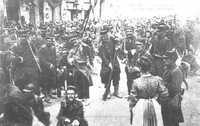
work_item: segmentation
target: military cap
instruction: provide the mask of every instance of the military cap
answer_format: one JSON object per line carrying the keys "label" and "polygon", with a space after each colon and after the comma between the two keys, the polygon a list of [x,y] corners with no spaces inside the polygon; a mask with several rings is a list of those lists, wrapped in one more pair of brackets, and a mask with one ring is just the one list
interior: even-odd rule
{"label": "military cap", "polygon": [[140,60],[147,61],[147,62],[151,62],[151,59],[147,56],[145,55],[141,57]]}
{"label": "military cap", "polygon": [[158,24],[154,23],[156,24],[152,24],[151,27],[153,29],[157,29],[158,28]]}
{"label": "military cap", "polygon": [[158,27],[159,30],[168,30],[170,28],[165,24],[160,24]]}
{"label": "military cap", "polygon": [[26,93],[30,92],[33,92],[35,88],[35,85],[33,83],[29,83],[28,86],[27,84],[23,90],[23,92],[28,92]]}
{"label": "military cap", "polygon": [[74,90],[76,93],[76,87],[72,85],[68,85],[70,86],[67,86],[67,90]]}
{"label": "military cap", "polygon": [[109,26],[107,25],[103,25],[103,26],[100,32],[101,35],[106,34],[109,30]]}
{"label": "military cap", "polygon": [[139,41],[136,41],[135,44],[138,45],[143,45],[143,43]]}
{"label": "military cap", "polygon": [[127,33],[127,38],[131,38],[135,36],[131,33]]}
{"label": "military cap", "polygon": [[46,36],[46,40],[48,40],[48,42],[52,42],[53,41],[55,37],[51,36]]}
{"label": "military cap", "polygon": [[174,49],[167,51],[163,57],[164,59],[168,59],[168,58],[176,60],[178,57],[178,55],[175,49]]}

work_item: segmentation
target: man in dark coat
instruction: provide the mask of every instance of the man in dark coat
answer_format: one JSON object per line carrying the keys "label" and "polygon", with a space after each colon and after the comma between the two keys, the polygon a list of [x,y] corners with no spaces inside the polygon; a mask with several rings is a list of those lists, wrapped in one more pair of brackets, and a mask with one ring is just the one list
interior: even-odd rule
{"label": "man in dark coat", "polygon": [[175,63],[178,57],[176,51],[174,50],[167,52],[165,58],[166,67],[165,71],[163,75],[163,79],[168,90],[169,94],[169,100],[164,104],[162,104],[162,112],[164,124],[164,126],[179,126],[179,123],[184,121],[182,112],[181,107],[182,96],[182,91],[181,86],[184,78],[182,73],[180,69]]}
{"label": "man in dark coat", "polygon": [[75,99],[76,95],[76,88],[74,86],[70,86],[67,88],[66,95],[67,95],[65,101],[62,101],[61,104],[60,110],[58,115],[57,117],[58,121],[57,126],[88,126],[88,124],[84,117],[83,104],[79,101]]}
{"label": "man in dark coat", "polygon": [[56,87],[56,51],[55,46],[52,39],[54,38],[50,38],[50,39],[47,44],[42,46],[39,50],[38,55],[41,67],[42,72],[41,73],[40,79],[40,83],[42,87],[46,97],[51,96],[49,97],[53,96],[51,94],[51,89],[55,89]]}
{"label": "man in dark coat", "polygon": [[127,63],[125,69],[125,70],[127,77],[127,83],[128,91],[128,95],[130,95],[130,91],[131,91],[133,80],[139,77],[140,75],[140,71],[136,63],[138,59],[145,54],[144,50],[144,46],[143,43],[139,42],[136,42],[135,45],[137,47],[128,53],[128,58]]}
{"label": "man in dark coat", "polygon": [[[135,37],[132,32],[131,33],[130,31],[126,33],[126,39],[123,46],[125,55],[126,55],[127,61],[126,65],[125,70],[127,76],[127,80],[128,94],[129,96],[131,89],[131,87],[133,80],[131,77],[131,76],[134,70],[133,69],[134,64],[132,64],[132,61],[131,63],[133,56],[132,51],[134,51],[136,47],[134,46],[136,46],[135,43]],[[131,71],[132,69],[133,71]]]}
{"label": "man in dark coat", "polygon": [[38,93],[38,86],[39,72],[39,68],[37,64],[38,63],[35,56],[35,50],[32,45],[28,43],[28,38],[22,38],[16,45],[12,46],[10,50],[11,50],[16,57],[12,62],[13,67],[12,68],[12,76],[14,81],[16,85],[17,86],[21,89],[22,89],[29,83],[33,83],[37,89],[36,90]]}
{"label": "man in dark coat", "polygon": [[33,118],[32,109],[39,121],[41,121],[45,126],[49,126],[50,122],[49,120],[50,116],[50,114],[49,113],[44,111],[44,107],[42,101],[38,96],[34,94],[34,86],[33,84],[29,84],[22,90],[24,91],[19,90],[16,86],[8,83],[6,88],[4,88],[7,94],[4,98],[5,98],[4,103],[4,115],[2,121],[0,124],[4,126],[32,126]]}
{"label": "man in dark coat", "polygon": [[102,83],[106,84],[105,85],[105,92],[103,96],[103,100],[106,100],[108,95],[110,92],[110,86],[111,81],[113,81],[114,91],[114,96],[119,97],[118,91],[119,89],[120,71],[121,72],[119,63],[117,57],[117,49],[116,51],[117,42],[112,36],[108,34],[108,30],[109,30],[108,26],[105,25],[102,30],[101,33],[101,40],[100,40],[102,45],[101,46],[99,49],[99,55],[102,60],[101,69],[100,74]]}
{"label": "man in dark coat", "polygon": [[163,63],[164,65],[163,59],[161,58],[166,52],[166,51],[171,49],[171,42],[166,35],[165,25],[162,25],[158,27],[158,31],[153,35],[151,42],[152,42],[152,46],[150,50],[150,52],[153,58],[152,73],[153,75],[157,75],[161,77],[164,71],[163,67],[164,69]]}

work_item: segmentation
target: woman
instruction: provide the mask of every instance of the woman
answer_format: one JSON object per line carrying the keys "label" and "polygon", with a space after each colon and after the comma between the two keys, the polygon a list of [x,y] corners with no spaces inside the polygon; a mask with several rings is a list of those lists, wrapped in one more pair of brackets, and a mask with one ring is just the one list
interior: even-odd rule
{"label": "woman", "polygon": [[149,58],[143,56],[138,62],[141,72],[141,77],[137,79],[133,82],[131,94],[129,97],[129,105],[131,113],[133,110],[133,116],[134,114],[132,121],[133,126],[163,126],[163,122],[161,112],[161,108],[159,104],[160,103],[164,102],[168,96],[168,91],[164,85],[163,86],[163,82],[161,78],[157,76],[154,76],[150,74],[151,62]]}

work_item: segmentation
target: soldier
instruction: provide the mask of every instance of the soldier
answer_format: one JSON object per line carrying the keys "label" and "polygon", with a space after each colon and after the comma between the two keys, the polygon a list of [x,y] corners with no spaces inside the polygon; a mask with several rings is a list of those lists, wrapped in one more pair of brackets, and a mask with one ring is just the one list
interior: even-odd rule
{"label": "soldier", "polygon": [[134,79],[138,78],[139,76],[140,78],[140,71],[137,65],[137,60],[139,60],[141,56],[142,57],[144,55],[146,55],[144,51],[144,47],[143,43],[139,42],[134,43],[136,44],[136,48],[134,51],[134,49],[130,52],[128,56],[128,60],[126,65],[125,70],[127,77],[127,83],[128,91],[128,95],[130,95],[131,87]]}
{"label": "soldier", "polygon": [[178,57],[176,51],[174,50],[170,50],[172,51],[167,51],[164,57],[165,59],[166,68],[164,73],[163,75],[163,79],[168,90],[169,94],[169,98],[167,102],[163,104],[162,105],[162,111],[164,126],[179,126],[179,123],[184,121],[182,112],[181,107],[181,103],[182,99],[183,91],[181,87],[184,77],[182,72],[180,68],[176,65],[176,61]]}
{"label": "soldier", "polygon": [[7,95],[5,98],[4,103],[5,101],[4,111],[3,122],[2,120],[3,126],[32,126],[33,118],[32,110],[33,110],[36,116],[45,126],[49,126],[50,122],[49,120],[50,116],[51,115],[47,112],[44,112],[44,107],[42,101],[38,96],[34,94],[34,85],[32,84],[28,84],[23,90],[23,92],[19,90],[16,86],[9,84],[6,89]]}
{"label": "soldier", "polygon": [[110,86],[111,81],[113,81],[114,91],[113,95],[119,98],[120,98],[119,94],[118,93],[119,88],[120,72],[121,72],[119,64],[117,57],[117,49],[116,51],[117,42],[110,34],[109,36],[108,30],[109,32],[109,27],[106,25],[104,25],[102,30],[101,31],[101,38],[100,40],[102,45],[101,46],[99,49],[99,56],[101,57],[102,61],[100,74],[102,83],[106,84],[105,85],[105,92],[103,95],[103,100],[106,100],[108,95],[109,95],[110,91]]}
{"label": "soldier", "polygon": [[135,48],[135,44],[136,38],[133,34],[133,33],[130,29],[128,32],[127,30],[126,37],[126,42],[125,40],[123,47],[124,45],[124,49],[126,53],[130,54],[131,50]]}
{"label": "soldier", "polygon": [[76,100],[76,88],[74,86],[70,86],[67,88],[65,100],[61,102],[61,105],[59,113],[57,117],[58,121],[57,126],[88,126],[88,124],[84,117],[83,105],[80,101]]}
{"label": "soldier", "polygon": [[74,79],[75,85],[77,89],[78,97],[83,100],[85,100],[89,98],[89,87],[93,85],[93,82],[91,76],[91,69],[93,66],[93,58],[91,53],[91,49],[87,43],[87,38],[85,41],[84,39],[77,43],[76,48],[72,50],[68,56],[68,60],[73,59],[73,63],[72,64],[76,67],[76,71],[74,73]]}
{"label": "soldier", "polygon": [[161,58],[166,52],[166,51],[171,49],[171,43],[167,36],[166,35],[166,31],[168,28],[167,26],[162,24],[157,27],[157,32],[155,33],[154,34],[151,41],[152,45],[150,50],[150,54],[151,54],[153,58],[152,73],[153,75],[157,75],[161,77],[162,77],[162,76],[164,69],[163,70],[164,66],[163,67],[164,63],[164,62],[162,58]]}
{"label": "soldier", "polygon": [[53,38],[50,38],[50,39],[47,44],[42,46],[39,50],[38,55],[41,67],[42,72],[41,73],[40,79],[40,83],[42,87],[44,92],[47,99],[45,100],[49,101],[48,97],[55,98],[51,95],[51,91],[52,89],[56,89],[56,51],[54,43]]}
{"label": "soldier", "polygon": [[20,41],[15,45],[12,46],[10,50],[11,50],[16,57],[12,62],[13,67],[12,68],[12,76],[14,81],[16,85],[17,86],[21,89],[22,89],[29,83],[33,83],[37,89],[34,91],[37,91],[38,94],[39,88],[38,84],[39,74],[39,70],[38,63],[35,56],[35,50],[31,44],[29,42],[30,40],[26,37],[27,35],[27,33],[21,33],[22,37]]}

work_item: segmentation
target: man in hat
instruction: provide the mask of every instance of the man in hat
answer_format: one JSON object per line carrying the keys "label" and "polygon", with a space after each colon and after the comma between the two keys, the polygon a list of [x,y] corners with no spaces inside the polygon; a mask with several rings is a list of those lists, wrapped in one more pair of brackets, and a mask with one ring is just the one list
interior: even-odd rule
{"label": "man in hat", "polygon": [[133,34],[134,33],[130,30],[129,29],[126,33],[126,42],[125,40],[123,47],[124,45],[124,50],[128,53],[130,53],[130,49],[131,50],[135,48],[135,44],[136,38]]}
{"label": "man in hat", "polygon": [[60,110],[57,117],[58,121],[57,126],[88,126],[88,124],[84,117],[83,105],[80,101],[76,100],[76,88],[73,86],[68,86],[66,93],[66,95],[65,100],[61,102],[61,105]]}
{"label": "man in hat", "polygon": [[111,81],[113,81],[114,91],[113,95],[119,98],[120,98],[119,93],[118,95],[119,88],[120,72],[120,66],[117,57],[118,56],[117,51],[117,47],[118,43],[109,33],[109,27],[105,25],[104,25],[102,30],[101,31],[101,36],[100,41],[102,45],[101,46],[99,49],[99,56],[101,57],[102,61],[100,74],[102,83],[106,84],[105,85],[105,92],[103,96],[103,100],[106,100],[108,95],[110,94],[110,89]]}
{"label": "man in hat", "polygon": [[162,112],[164,124],[164,126],[179,126],[179,123],[184,121],[182,112],[181,107],[181,103],[182,99],[183,91],[181,87],[184,77],[182,72],[180,68],[176,65],[176,61],[178,57],[178,56],[175,50],[170,50],[169,52],[168,50],[163,58],[165,59],[165,63],[166,67],[162,78],[163,78],[166,87],[167,87],[169,94],[169,98],[167,102],[163,104],[162,105]]}
{"label": "man in hat", "polygon": [[146,53],[144,49],[144,44],[142,42],[136,41],[135,44],[136,48],[131,50],[129,54],[128,53],[128,58],[127,63],[125,69],[126,74],[127,76],[127,80],[128,94],[130,94],[131,89],[132,87],[131,88],[134,79],[138,78],[139,76],[140,78],[140,71],[138,67],[137,62],[142,56],[147,56],[147,57],[150,55],[146,54]]}
{"label": "man in hat", "polygon": [[161,58],[166,52],[167,51],[171,49],[172,48],[171,46],[171,42],[168,38],[166,34],[167,32],[168,27],[162,24],[163,25],[158,25],[156,29],[157,29],[155,33],[154,33],[152,38],[151,41],[152,47],[151,45],[150,54],[151,54],[153,58],[152,73],[153,75],[157,75],[161,77],[163,73],[164,69],[163,65],[164,63],[162,58]]}

